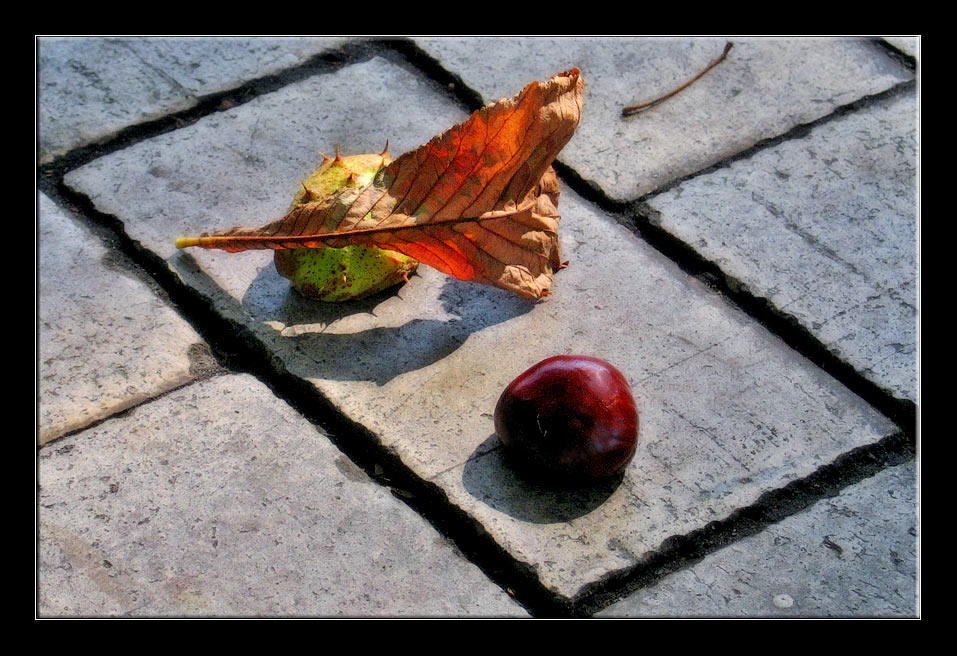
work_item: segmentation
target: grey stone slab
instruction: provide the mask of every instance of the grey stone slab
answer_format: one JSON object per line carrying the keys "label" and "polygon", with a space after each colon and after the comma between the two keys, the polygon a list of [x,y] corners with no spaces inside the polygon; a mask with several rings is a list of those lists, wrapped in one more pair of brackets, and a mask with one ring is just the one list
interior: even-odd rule
{"label": "grey stone slab", "polygon": [[526,612],[468,561],[417,514],[368,477],[328,442],[327,438],[251,376],[220,376],[182,388],[121,418],[113,419],[39,451],[38,561],[38,614],[44,617],[77,616],[527,616]]}
{"label": "grey stone slab", "polygon": [[75,147],[95,143],[130,125],[159,117],[170,112],[186,109],[195,103],[195,98],[173,81],[135,57],[122,43],[104,39],[57,39],[39,39],[37,46],[37,118],[38,156],[41,162],[49,161]]}
{"label": "grey stone slab", "polygon": [[871,43],[857,39],[737,39],[727,59],[692,86],[651,111],[623,119],[621,108],[655,99],[685,82],[720,54],[726,41],[722,39],[629,38],[416,38],[418,44],[489,102],[513,93],[531,80],[542,79],[576,66],[581,69],[587,86],[580,129],[559,158],[616,200],[630,200],[721,161],[765,139],[782,134],[793,127],[823,117],[838,107],[912,78],[912,74]]}
{"label": "grey stone slab", "polygon": [[841,358],[895,396],[916,402],[917,300],[916,98],[908,93],[817,126],[807,134],[683,183],[647,203],[660,214],[656,219],[667,230],[695,248],[754,293],[795,318]]}
{"label": "grey stone slab", "polygon": [[302,64],[320,52],[341,46],[350,40],[346,37],[142,37],[121,40],[144,62],[174,79],[176,83],[193,94],[201,96],[234,88],[244,82]]}
{"label": "grey stone slab", "polygon": [[193,328],[130,271],[123,268],[97,238],[83,228],[44,195],[40,193],[38,233],[38,440],[41,444],[102,419],[190,381],[206,367],[214,365],[205,344]]}
{"label": "grey stone slab", "polygon": [[896,466],[849,488],[836,497],[820,501],[807,510],[725,548],[596,614],[600,617],[914,617],[919,615],[917,580],[917,532],[915,463]]}
{"label": "grey stone slab", "polygon": [[200,96],[236,87],[249,79],[272,73],[301,63],[314,54],[345,42],[344,38],[166,38],[41,38],[37,40],[38,112],[38,156],[41,162],[47,162],[73,148],[102,141],[123,128],[192,107]]}
{"label": "grey stone slab", "polygon": [[[894,427],[858,399],[612,220],[567,191],[562,197],[562,248],[571,265],[558,274],[553,295],[537,305],[497,289],[451,280],[425,267],[399,290],[351,304],[317,304],[299,297],[275,271],[270,253],[173,252],[173,237],[240,224],[258,225],[281,214],[308,166],[305,134],[314,145],[347,136],[360,143],[348,152],[366,151],[383,132],[403,138],[394,152],[410,148],[461,119],[461,113],[405,71],[378,59],[313,79],[97,161],[69,175],[68,183],[120,218],[134,238],[166,259],[183,280],[211,299],[221,313],[246,325],[293,373],[311,382],[346,414],[370,429],[415,472],[441,486],[449,499],[477,519],[512,555],[536,568],[544,584],[567,597],[612,571],[633,565],[669,537],[699,528],[755,500],[762,492],[809,473],[849,449],[882,438]],[[605,358],[623,371],[635,390],[642,416],[641,446],[622,483],[568,495],[549,493],[522,482],[505,466],[493,432],[492,413],[498,394],[513,377],[547,355],[576,352]],[[301,104],[317,97],[330,99],[320,112],[327,119],[313,128],[301,117]],[[365,115],[352,107],[402,108]],[[156,188],[155,196],[138,193],[144,186]]]}

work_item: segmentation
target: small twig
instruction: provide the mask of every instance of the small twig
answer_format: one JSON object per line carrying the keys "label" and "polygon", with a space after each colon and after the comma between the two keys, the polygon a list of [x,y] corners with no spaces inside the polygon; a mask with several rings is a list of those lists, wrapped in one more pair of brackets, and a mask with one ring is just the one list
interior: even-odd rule
{"label": "small twig", "polygon": [[727,42],[722,54],[713,61],[705,68],[692,78],[677,88],[660,97],[648,102],[623,108],[622,112],[622,116],[630,116],[642,112],[663,102],[689,86],[704,75],[718,64],[725,59],[728,53],[733,46],[733,42]]}

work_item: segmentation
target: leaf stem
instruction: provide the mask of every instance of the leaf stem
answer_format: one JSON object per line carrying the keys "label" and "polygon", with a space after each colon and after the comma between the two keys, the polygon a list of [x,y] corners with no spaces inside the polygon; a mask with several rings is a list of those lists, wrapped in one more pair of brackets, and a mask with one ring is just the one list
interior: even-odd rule
{"label": "leaf stem", "polygon": [[199,245],[201,242],[200,238],[190,237],[185,237],[181,238],[177,238],[175,242],[176,248],[181,249],[193,246]]}
{"label": "leaf stem", "polygon": [[664,95],[645,103],[626,107],[622,109],[622,116],[630,116],[642,112],[663,102],[680,92],[692,84],[725,59],[728,53],[733,46],[733,42],[727,42],[721,55],[714,60],[705,68],[696,75],[680,86]]}

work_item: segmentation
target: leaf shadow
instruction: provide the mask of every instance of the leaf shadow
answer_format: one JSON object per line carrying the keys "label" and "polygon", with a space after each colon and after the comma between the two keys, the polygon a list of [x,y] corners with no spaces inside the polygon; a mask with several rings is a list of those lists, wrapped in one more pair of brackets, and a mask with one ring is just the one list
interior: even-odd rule
{"label": "leaf shadow", "polygon": [[572,487],[555,487],[532,481],[517,471],[507,457],[505,448],[500,443],[496,435],[492,434],[477,447],[465,464],[462,475],[464,488],[476,499],[494,509],[519,520],[539,524],[567,522],[586,515],[598,508],[618,489],[624,478],[624,474],[586,486]]}
{"label": "leaf shadow", "polygon": [[[535,303],[500,290],[447,278],[440,285],[437,296],[441,311],[435,307],[434,298],[417,316],[414,308],[391,306],[391,316],[413,317],[396,326],[377,326],[377,310],[387,302],[420,303],[423,299],[407,290],[405,286],[394,287],[364,299],[345,303],[324,303],[305,298],[297,292],[270,266],[262,269],[248,288],[242,300],[243,310],[261,324],[279,326],[274,333],[278,350],[291,371],[303,377],[343,381],[371,381],[380,386],[403,374],[423,368],[441,360],[464,344],[471,334],[529,312]],[[351,321],[360,327],[354,332],[331,332],[324,328],[341,321]],[[439,318],[429,318],[429,312]]]}
{"label": "leaf shadow", "polygon": [[[277,322],[285,326],[304,326],[323,327],[353,316],[368,315],[374,317],[376,308],[386,299],[401,295],[402,287],[396,286],[365,298],[346,302],[335,303],[312,300],[295,291],[286,279],[279,275],[272,263],[261,270],[243,294],[242,304],[244,311],[258,321]],[[322,332],[318,328],[311,332]]]}

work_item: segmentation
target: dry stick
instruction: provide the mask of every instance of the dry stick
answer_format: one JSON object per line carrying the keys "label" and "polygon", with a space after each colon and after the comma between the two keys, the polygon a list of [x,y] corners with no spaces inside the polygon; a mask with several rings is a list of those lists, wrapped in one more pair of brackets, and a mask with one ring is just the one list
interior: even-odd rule
{"label": "dry stick", "polygon": [[689,86],[704,75],[719,63],[724,60],[730,50],[734,46],[733,42],[728,42],[725,47],[721,55],[709,64],[708,66],[682,85],[668,93],[652,101],[623,108],[622,112],[622,116],[630,116],[641,112],[659,104],[678,93]]}

